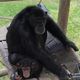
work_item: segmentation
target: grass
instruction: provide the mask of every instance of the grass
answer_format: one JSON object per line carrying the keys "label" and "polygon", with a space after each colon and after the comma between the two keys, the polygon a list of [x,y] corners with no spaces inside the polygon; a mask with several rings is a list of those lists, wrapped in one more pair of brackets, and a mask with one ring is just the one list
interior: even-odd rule
{"label": "grass", "polygon": [[0,80],[11,80],[7,77],[9,76],[3,76],[5,77],[0,77]]}
{"label": "grass", "polygon": [[[34,2],[32,0],[23,0],[23,1],[2,2],[0,3],[0,16],[4,16],[4,17],[7,16],[7,17],[13,16],[18,13],[21,10],[25,7],[29,5],[32,5],[33,4],[34,5],[34,4],[37,4],[39,0],[36,0]],[[52,2],[48,0],[47,1],[43,1],[48,9],[49,8],[50,13],[52,13],[52,16],[54,16],[54,18],[58,18],[56,17],[57,16],[56,11],[58,11],[58,9],[57,9],[57,3],[56,2],[54,3],[54,6],[52,5]],[[0,26],[3,26],[4,24],[8,23],[10,20],[3,20],[2,19],[0,20]],[[50,3],[50,4],[47,4],[47,3]],[[56,15],[55,17],[54,15]],[[53,15],[53,14],[55,14]],[[56,0],[55,1],[56,1]],[[46,4],[47,4],[47,5]]]}
{"label": "grass", "polygon": [[[77,1],[75,0],[71,2],[71,4],[70,11],[68,24],[67,35],[72,41],[74,41],[79,48],[80,50],[80,5],[79,1]],[[73,6],[73,4],[74,4],[74,5]]]}
{"label": "grass", "polygon": [[[70,11],[68,25],[67,31],[67,35],[69,39],[76,43],[76,44],[79,48],[80,50],[80,1],[78,0],[72,0],[71,3]],[[36,4],[40,1],[38,0],[33,0],[35,1],[31,0],[20,0],[22,1],[18,1],[6,2],[1,2],[0,5],[0,16],[13,17],[14,16],[21,10],[25,7],[29,5]],[[58,10],[59,4],[58,6],[59,0],[43,0],[43,2],[46,6],[48,8],[50,15],[55,19],[53,20],[57,21],[58,14]],[[0,27],[1,27],[9,23],[11,21],[7,19],[0,19]],[[0,80],[9,80],[7,77],[7,76],[0,78]],[[3,67],[0,63],[0,68],[4,68]]]}

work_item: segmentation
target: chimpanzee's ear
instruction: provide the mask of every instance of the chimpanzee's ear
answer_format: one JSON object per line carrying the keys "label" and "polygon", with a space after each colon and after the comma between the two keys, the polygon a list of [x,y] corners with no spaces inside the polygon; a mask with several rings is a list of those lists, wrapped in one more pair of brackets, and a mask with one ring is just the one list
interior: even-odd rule
{"label": "chimpanzee's ear", "polygon": [[46,16],[48,13],[49,12],[45,12]]}
{"label": "chimpanzee's ear", "polygon": [[9,27],[7,27],[7,30],[9,30]]}

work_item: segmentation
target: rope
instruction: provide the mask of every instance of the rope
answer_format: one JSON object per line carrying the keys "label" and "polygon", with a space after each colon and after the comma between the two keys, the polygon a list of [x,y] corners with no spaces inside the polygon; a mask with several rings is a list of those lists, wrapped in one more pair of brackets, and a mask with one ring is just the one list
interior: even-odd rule
{"label": "rope", "polygon": [[43,0],[40,0],[39,3],[39,5],[42,1]]}

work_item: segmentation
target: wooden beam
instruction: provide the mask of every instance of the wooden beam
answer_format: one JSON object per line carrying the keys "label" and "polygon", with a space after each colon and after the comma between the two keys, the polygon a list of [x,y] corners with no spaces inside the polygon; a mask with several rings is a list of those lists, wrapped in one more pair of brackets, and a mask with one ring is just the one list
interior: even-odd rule
{"label": "wooden beam", "polygon": [[8,75],[8,71],[5,67],[4,69],[1,69],[0,72],[0,77],[2,77],[6,75]]}
{"label": "wooden beam", "polygon": [[8,17],[0,16],[0,19],[5,19],[12,20],[14,18],[12,17]]}
{"label": "wooden beam", "polygon": [[[8,60],[8,52],[6,48],[3,44],[5,43],[2,42],[0,42],[0,53],[3,60],[4,65],[5,65],[8,70],[8,71],[6,71],[4,70],[2,74],[1,72],[2,75],[4,73],[6,76],[7,72],[9,73],[8,74],[10,77],[12,73],[13,75],[13,70],[11,65],[10,64]],[[5,44],[5,45],[6,45],[7,44]]]}
{"label": "wooden beam", "polygon": [[64,32],[65,33],[67,29],[68,18],[69,14],[70,2],[70,0],[60,0],[59,8],[58,19],[58,23],[62,28]]}
{"label": "wooden beam", "polygon": [[12,1],[19,1],[17,0],[0,0],[0,2]]}

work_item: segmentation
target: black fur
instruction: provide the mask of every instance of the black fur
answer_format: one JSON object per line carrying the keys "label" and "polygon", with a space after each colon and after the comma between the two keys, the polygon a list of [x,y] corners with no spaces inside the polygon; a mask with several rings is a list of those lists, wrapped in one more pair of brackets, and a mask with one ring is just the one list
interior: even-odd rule
{"label": "black fur", "polygon": [[[9,28],[8,27],[8,32],[6,38],[6,39],[8,46],[9,56],[9,60],[11,64],[18,63],[16,62],[22,58],[16,58],[14,61],[11,56],[11,55],[15,54],[14,53],[19,55],[19,54],[23,56],[24,57],[28,56],[32,58],[34,58],[39,61],[40,61],[43,66],[47,68],[47,69],[53,73],[58,75],[60,77],[61,70],[62,71],[67,75],[66,71],[52,59],[51,55],[45,50],[45,44],[47,35],[47,31],[48,31],[54,36],[62,42],[65,47],[70,46],[68,47],[72,47],[74,50],[78,50],[74,43],[68,40],[67,38],[55,22],[46,14],[45,13],[43,10],[35,6],[31,6],[26,8],[16,15],[11,24]],[[37,35],[34,30],[35,28],[35,26],[32,26],[32,24],[35,25],[37,24],[32,22],[37,22],[30,19],[32,15],[33,16],[42,17],[45,15],[46,16],[45,19],[46,19],[45,30],[44,34],[40,35]],[[43,41],[39,41],[39,37],[41,40]],[[40,23],[39,25],[41,25]],[[39,44],[40,42],[40,46]]]}

